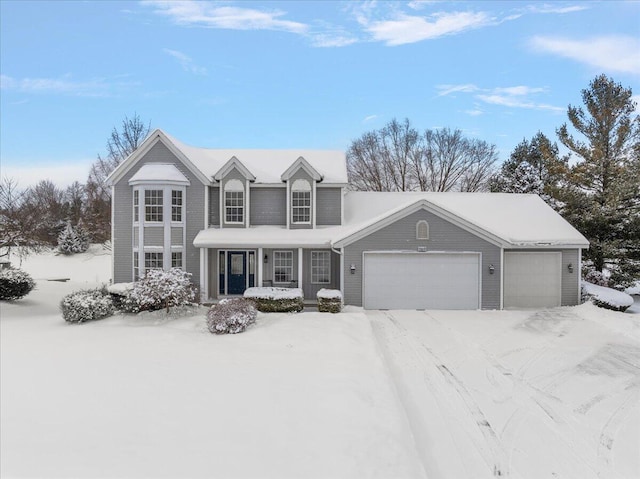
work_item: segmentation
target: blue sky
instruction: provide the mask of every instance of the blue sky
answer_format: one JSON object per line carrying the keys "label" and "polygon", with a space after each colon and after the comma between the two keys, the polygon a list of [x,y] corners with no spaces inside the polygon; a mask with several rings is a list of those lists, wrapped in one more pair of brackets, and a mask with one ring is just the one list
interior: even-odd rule
{"label": "blue sky", "polygon": [[188,144],[214,148],[289,148],[346,149],[351,141],[369,130],[378,129],[393,118],[409,118],[417,129],[452,127],[498,146],[502,161],[523,138],[530,138],[539,130],[555,139],[555,129],[566,121],[567,104],[581,104],[580,93],[597,74],[605,73],[640,95],[640,1],[571,2],[454,2],[422,1],[366,2],[292,1],[272,2],[106,1],[38,2],[0,0],[1,41],[0,154],[2,175],[18,179],[22,187],[47,177],[62,185],[86,179],[89,164],[103,151],[112,127],[135,113]]}

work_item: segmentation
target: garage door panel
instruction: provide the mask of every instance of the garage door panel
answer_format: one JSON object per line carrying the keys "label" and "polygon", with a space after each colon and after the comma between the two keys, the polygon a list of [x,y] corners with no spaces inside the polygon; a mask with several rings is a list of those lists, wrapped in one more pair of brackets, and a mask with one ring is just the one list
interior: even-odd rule
{"label": "garage door panel", "polygon": [[561,273],[562,257],[560,252],[507,252],[504,256],[504,308],[523,308],[554,307],[561,305]]}
{"label": "garage door panel", "polygon": [[395,253],[369,253],[365,255],[364,278],[364,307],[370,309],[479,309],[479,254],[417,254]]}

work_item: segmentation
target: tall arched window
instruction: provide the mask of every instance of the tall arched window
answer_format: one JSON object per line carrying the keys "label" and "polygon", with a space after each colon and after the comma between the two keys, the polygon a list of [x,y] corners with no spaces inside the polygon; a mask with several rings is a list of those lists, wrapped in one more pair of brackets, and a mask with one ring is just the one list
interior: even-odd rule
{"label": "tall arched window", "polygon": [[225,223],[244,223],[244,187],[241,181],[236,179],[232,179],[225,183],[224,190],[225,212]]}
{"label": "tall arched window", "polygon": [[311,186],[308,180],[298,179],[293,182],[291,189],[291,204],[292,224],[309,224],[311,221]]}
{"label": "tall arched window", "polygon": [[429,238],[429,226],[426,220],[421,220],[417,222],[416,227],[416,239],[421,240],[428,240]]}

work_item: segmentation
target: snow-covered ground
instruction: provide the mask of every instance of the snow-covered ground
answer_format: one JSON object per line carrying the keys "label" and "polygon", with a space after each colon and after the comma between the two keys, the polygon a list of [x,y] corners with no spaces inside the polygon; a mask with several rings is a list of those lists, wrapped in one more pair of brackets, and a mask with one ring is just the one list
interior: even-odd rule
{"label": "snow-covered ground", "polygon": [[[343,313],[260,314],[255,325],[240,335],[214,336],[206,330],[204,309],[167,317],[163,313],[114,317],[80,325],[65,324],[58,311],[58,302],[67,292],[96,285],[109,277],[109,256],[96,246],[89,253],[70,257],[44,255],[30,258],[22,264],[37,280],[37,289],[21,301],[0,303],[0,470],[2,477],[195,477],[326,478],[573,477],[640,477],[640,315],[602,310],[591,305],[540,311],[407,311],[367,312],[351,307]],[[70,278],[67,283],[45,280]]]}

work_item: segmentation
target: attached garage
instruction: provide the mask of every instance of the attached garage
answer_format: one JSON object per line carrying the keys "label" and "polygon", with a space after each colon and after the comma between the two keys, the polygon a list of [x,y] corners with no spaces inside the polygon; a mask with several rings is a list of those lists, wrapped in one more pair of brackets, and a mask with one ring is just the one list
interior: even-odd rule
{"label": "attached garage", "polygon": [[562,297],[562,253],[558,252],[505,252],[504,257],[504,308],[532,308],[560,306]]}
{"label": "attached garage", "polygon": [[363,306],[367,309],[442,309],[471,310],[481,308],[480,295],[481,278],[480,269],[480,253],[441,253],[393,252],[377,251],[364,253],[363,284]]}

